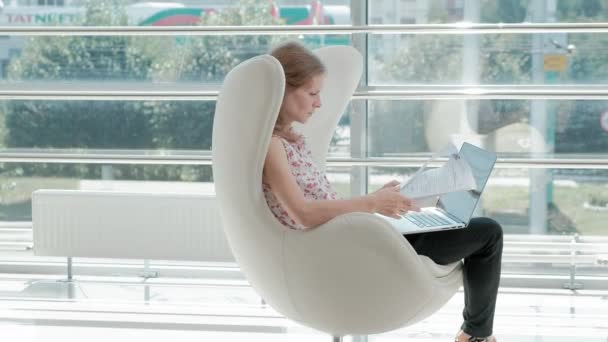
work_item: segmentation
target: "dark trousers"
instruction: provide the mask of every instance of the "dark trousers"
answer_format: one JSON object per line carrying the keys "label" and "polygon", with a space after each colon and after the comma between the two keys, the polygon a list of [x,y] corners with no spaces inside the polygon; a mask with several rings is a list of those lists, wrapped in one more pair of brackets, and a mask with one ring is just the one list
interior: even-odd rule
{"label": "dark trousers", "polygon": [[463,312],[464,321],[462,327],[463,331],[470,335],[480,337],[492,335],[492,331],[495,308],[501,270],[501,260],[503,245],[502,227],[494,220],[487,218],[473,218],[467,228],[426,233],[406,235],[405,237],[419,254],[427,256],[439,264],[447,264],[464,259],[463,279],[465,306]]}

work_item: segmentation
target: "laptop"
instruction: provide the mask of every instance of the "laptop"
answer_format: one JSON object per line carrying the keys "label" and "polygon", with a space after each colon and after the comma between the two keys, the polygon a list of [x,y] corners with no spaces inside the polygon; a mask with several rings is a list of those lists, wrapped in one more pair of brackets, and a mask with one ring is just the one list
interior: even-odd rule
{"label": "laptop", "polygon": [[458,153],[459,157],[465,160],[471,168],[475,182],[476,188],[468,191],[459,191],[446,193],[438,197],[436,206],[421,208],[421,212],[409,212],[401,216],[401,220],[377,214],[390,222],[401,234],[413,234],[453,229],[465,228],[468,224],[478,203],[485,186],[497,159],[496,154],[485,150],[468,143],[464,143]]}

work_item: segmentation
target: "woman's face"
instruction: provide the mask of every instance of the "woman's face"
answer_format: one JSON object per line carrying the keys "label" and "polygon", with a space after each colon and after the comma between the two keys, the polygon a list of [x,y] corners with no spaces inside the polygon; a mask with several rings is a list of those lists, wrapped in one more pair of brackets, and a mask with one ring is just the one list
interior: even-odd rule
{"label": "woman's face", "polygon": [[285,124],[290,124],[293,122],[305,123],[317,108],[321,107],[320,92],[324,78],[324,74],[319,74],[312,77],[303,85],[297,88],[292,88],[288,87],[281,106],[280,114]]}

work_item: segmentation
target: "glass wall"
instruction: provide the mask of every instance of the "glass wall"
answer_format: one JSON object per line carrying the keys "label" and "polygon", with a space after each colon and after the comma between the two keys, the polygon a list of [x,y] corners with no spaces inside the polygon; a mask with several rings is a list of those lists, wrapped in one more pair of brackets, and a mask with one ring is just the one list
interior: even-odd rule
{"label": "glass wall", "polygon": [[[608,48],[607,1],[491,0],[384,0],[374,1],[342,0],[120,1],[114,0],[8,1],[0,15],[0,219],[7,228],[31,221],[31,191],[44,188],[136,190],[200,192],[213,192],[210,151],[215,97],[225,74],[242,60],[267,52],[275,43],[295,38],[311,48],[334,45],[353,45],[364,55],[365,69],[360,86],[339,123],[331,143],[329,176],[342,197],[355,196],[374,190],[391,179],[406,180],[426,158],[449,143],[468,141],[498,153],[499,159],[477,213],[493,217],[503,225],[511,242],[505,272],[568,273],[571,240],[582,239],[597,248],[592,252],[579,252],[590,275],[608,276],[599,261],[606,252],[608,229],[602,224],[608,216],[608,92],[603,88],[608,81]],[[240,30],[218,35],[200,28],[217,26]],[[540,269],[529,260],[546,252],[548,257]],[[540,240],[558,246],[551,252],[531,242]],[[251,35],[251,28],[270,26],[275,31]],[[293,30],[318,25],[322,33]]]}

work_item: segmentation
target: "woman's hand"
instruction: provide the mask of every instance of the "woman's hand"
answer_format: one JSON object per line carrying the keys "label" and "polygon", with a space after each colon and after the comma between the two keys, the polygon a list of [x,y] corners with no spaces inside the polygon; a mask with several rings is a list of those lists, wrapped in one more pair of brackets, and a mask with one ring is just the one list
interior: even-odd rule
{"label": "woman's hand", "polygon": [[368,195],[372,202],[373,211],[389,217],[399,219],[401,215],[409,211],[419,211],[419,208],[413,205],[412,200],[400,194],[399,182],[393,181],[386,184],[380,189]]}

